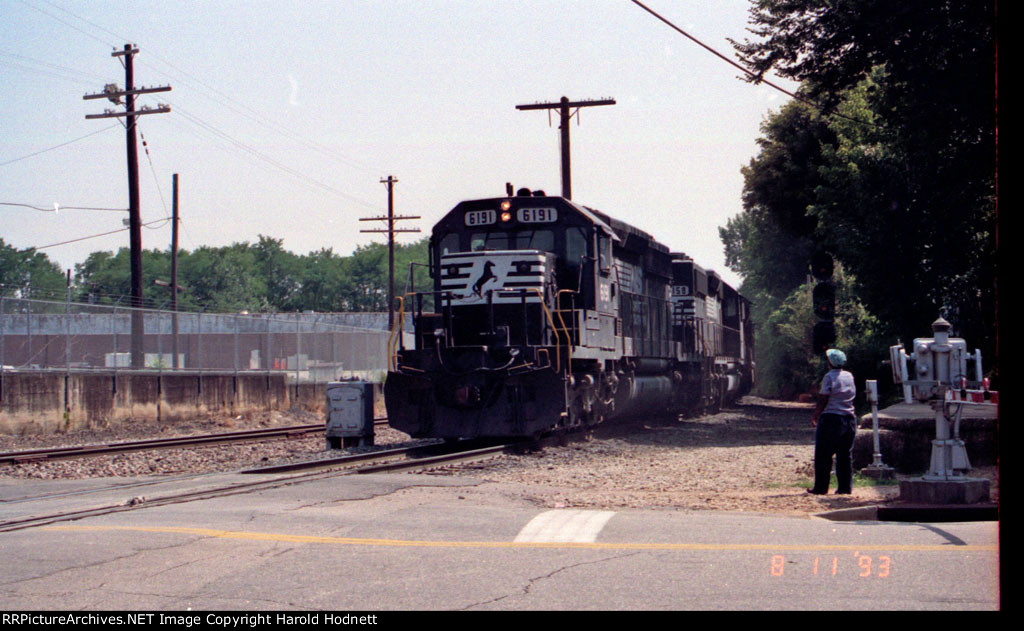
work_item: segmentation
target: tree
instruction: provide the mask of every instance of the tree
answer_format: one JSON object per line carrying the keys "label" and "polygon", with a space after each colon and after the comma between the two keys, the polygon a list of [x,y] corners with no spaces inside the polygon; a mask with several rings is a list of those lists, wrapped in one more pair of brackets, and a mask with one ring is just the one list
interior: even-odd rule
{"label": "tree", "polygon": [[[940,312],[990,357],[995,345],[995,238],[994,3],[989,0],[945,0],[923,3],[895,3],[884,0],[756,0],[749,11],[757,40],[733,44],[760,80],[769,70],[802,82],[801,96],[816,105],[834,140],[822,136],[816,170],[819,180],[807,208],[807,217],[816,219],[815,242],[831,251],[858,280],[858,291],[868,308],[905,340],[928,332],[927,326]],[[786,213],[774,205],[767,219],[745,220],[745,230],[769,233],[765,220],[781,231],[786,224]],[[740,222],[729,235],[736,244]]]}
{"label": "tree", "polygon": [[296,306],[295,296],[300,287],[299,270],[301,262],[298,256],[283,249],[283,240],[259,235],[257,244],[251,247],[257,269],[252,271],[261,276],[266,289],[265,300],[272,310],[286,311]]}
{"label": "tree", "polygon": [[58,265],[50,260],[45,253],[39,252],[32,248],[20,250],[8,245],[0,237],[0,296],[12,297],[52,299],[58,296],[63,300],[66,287],[66,280]]}

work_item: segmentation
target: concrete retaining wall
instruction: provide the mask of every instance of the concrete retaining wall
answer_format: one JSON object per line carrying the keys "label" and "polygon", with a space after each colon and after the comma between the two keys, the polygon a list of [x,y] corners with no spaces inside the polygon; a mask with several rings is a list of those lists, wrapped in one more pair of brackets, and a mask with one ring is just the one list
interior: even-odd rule
{"label": "concrete retaining wall", "polygon": [[[884,463],[902,473],[919,473],[927,471],[930,466],[932,443],[936,436],[934,413],[930,406],[917,403],[909,404],[901,403],[879,411],[879,433],[880,451]],[[960,425],[960,437],[964,441],[971,466],[988,466],[997,464],[998,454],[998,413],[996,407],[965,406]],[[861,417],[854,447],[853,462],[855,470],[871,464],[873,456],[872,418],[870,414]]]}
{"label": "concrete retaining wall", "polygon": [[128,420],[144,420],[172,424],[177,420],[207,414],[243,414],[248,412],[284,409],[296,406],[315,412],[324,412],[325,384],[289,384],[284,373],[124,373],[59,373],[3,371],[0,375],[0,433],[14,434],[57,431],[122,423]]}

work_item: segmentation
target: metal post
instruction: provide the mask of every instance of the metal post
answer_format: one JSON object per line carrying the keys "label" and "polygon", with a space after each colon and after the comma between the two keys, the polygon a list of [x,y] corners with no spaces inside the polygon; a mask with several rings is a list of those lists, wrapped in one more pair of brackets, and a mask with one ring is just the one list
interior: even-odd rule
{"label": "metal post", "polygon": [[235,327],[234,328],[234,338],[233,367],[235,375],[237,378],[238,368],[238,358],[239,336],[239,315],[236,313],[234,320]]}
{"label": "metal post", "polygon": [[203,368],[202,339],[202,331],[201,327],[202,309],[196,314],[197,324],[197,331],[196,335],[197,343],[197,354],[198,364],[197,368],[199,373],[201,373]]}
{"label": "metal post", "polygon": [[883,463],[880,448],[878,410],[878,400],[877,381],[873,380],[866,380],[865,385],[867,399],[871,403],[873,432],[873,460],[871,465],[861,470],[861,474],[870,477],[881,480],[894,478],[894,470]]}
{"label": "metal post", "polygon": [[3,373],[6,362],[5,358],[6,354],[6,323],[4,304],[5,298],[0,295],[0,374]]}

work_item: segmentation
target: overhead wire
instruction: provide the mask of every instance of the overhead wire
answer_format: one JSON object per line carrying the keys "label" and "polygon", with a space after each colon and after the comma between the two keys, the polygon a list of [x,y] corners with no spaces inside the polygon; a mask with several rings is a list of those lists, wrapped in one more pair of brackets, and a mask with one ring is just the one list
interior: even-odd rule
{"label": "overhead wire", "polygon": [[45,149],[23,156],[3,162],[0,162],[0,166],[4,166],[42,154],[71,144],[109,130],[119,126],[119,124],[112,124],[112,125],[77,138],[70,140],[49,148]]}
{"label": "overhead wire", "polygon": [[[682,35],[742,72],[756,83],[762,83],[816,110],[820,113],[824,113],[824,108],[814,101],[786,89],[768,80],[758,76],[753,72],[738,62],[721,53],[682,29],[666,18],[653,10],[639,0],[630,0],[635,4]],[[879,126],[874,123],[849,116],[833,110],[830,114],[856,123],[878,128]]]}
{"label": "overhead wire", "polygon": [[[42,246],[35,246],[30,248],[26,248],[21,251],[38,250],[50,248],[86,240],[110,235],[128,231],[130,227],[125,227],[119,229],[63,241]],[[156,220],[141,224],[144,227],[159,223],[165,224],[170,221],[169,217]]]}
{"label": "overhead wire", "polygon": [[215,137],[227,142],[236,148],[280,170],[293,176],[322,191],[332,193],[353,202],[374,210],[379,210],[380,205],[365,201],[309,176],[276,160],[253,147],[237,139],[172,102],[167,103],[173,107],[175,112],[181,115],[185,120],[210,133]]}
{"label": "overhead wire", "polygon": [[84,210],[111,211],[126,212],[129,210],[125,208],[96,207],[74,206],[61,206],[55,202],[54,207],[43,207],[25,203],[9,202],[0,202],[1,205],[20,207],[25,207],[43,212],[57,212],[60,210]]}
{"label": "overhead wire", "polygon": [[[346,166],[370,172],[374,169],[338,152],[332,148],[296,134],[282,125],[261,116],[258,112],[243,104],[239,104],[228,95],[175,65],[151,50],[147,56],[172,69],[187,78],[186,83],[194,83],[206,91],[205,97],[234,112],[250,118],[258,124],[308,147],[325,156],[333,159]],[[316,179],[273,158],[217,128],[195,115],[184,111],[180,106],[171,104],[186,121],[228,143],[235,148],[259,160],[300,180],[319,191],[333,194],[372,210],[379,211],[382,204],[366,201]],[[130,40],[48,0],[40,0],[46,5],[78,20],[101,32],[124,41]],[[25,4],[65,25],[98,41],[104,41],[48,11],[21,0]],[[159,73],[169,76],[177,81],[181,78],[144,60],[139,65],[147,66]],[[166,208],[161,189],[161,200]],[[220,99],[210,95],[218,95]]]}

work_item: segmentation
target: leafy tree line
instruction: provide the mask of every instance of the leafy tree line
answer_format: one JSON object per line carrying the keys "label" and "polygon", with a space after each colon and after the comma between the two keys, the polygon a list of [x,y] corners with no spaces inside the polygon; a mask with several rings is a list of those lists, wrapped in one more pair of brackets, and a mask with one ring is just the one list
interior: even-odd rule
{"label": "leafy tree line", "polygon": [[[321,312],[387,311],[388,245],[377,243],[358,247],[351,256],[342,256],[327,248],[299,256],[284,249],[282,240],[260,235],[256,243],[243,242],[221,247],[201,246],[191,251],[179,250],[178,257],[179,310],[230,313],[231,312],[290,312],[310,310]],[[130,290],[130,249],[124,247],[117,252],[96,251],[75,267],[72,284],[72,299],[79,302],[129,305]],[[31,251],[19,252],[0,241],[0,281],[5,295],[63,299],[66,285],[65,275],[44,254]],[[144,305],[152,307],[170,308],[171,251],[143,250]],[[427,263],[427,238],[416,243],[395,246],[395,292],[400,295],[405,289],[410,263]],[[420,267],[415,276],[417,291],[430,289],[430,279]]]}
{"label": "leafy tree line", "polygon": [[839,346],[847,349],[857,375],[888,383],[888,368],[880,366],[890,344],[932,334],[928,325],[941,313],[972,348],[982,348],[988,369],[996,368],[995,65],[993,0],[943,0],[903,3],[880,0],[752,0],[750,23],[756,39],[732,44],[759,79],[771,71],[800,82],[799,97],[763,121],[759,153],[744,169],[744,211],[720,230],[729,266],[744,277],[743,291],[756,302],[759,375],[763,375],[762,394],[784,394],[810,390],[822,361],[810,352],[810,329],[815,321],[810,309],[809,258],[817,248],[831,253],[837,262]]}

